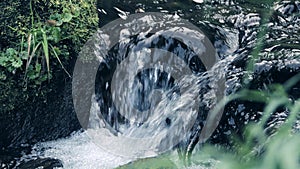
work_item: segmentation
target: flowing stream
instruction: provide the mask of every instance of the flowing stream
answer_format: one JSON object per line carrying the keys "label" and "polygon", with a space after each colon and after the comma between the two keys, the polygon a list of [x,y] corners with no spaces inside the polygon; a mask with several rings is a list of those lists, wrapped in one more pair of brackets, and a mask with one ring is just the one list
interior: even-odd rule
{"label": "flowing stream", "polygon": [[[117,73],[110,77],[111,81],[96,80],[95,93],[90,97],[91,103],[88,121],[87,130],[74,132],[70,137],[52,141],[39,143],[34,145],[30,154],[24,154],[18,162],[27,161],[32,159],[49,157],[61,160],[64,169],[91,169],[95,168],[108,169],[115,168],[140,158],[153,157],[166,152],[171,153],[171,161],[180,167],[180,161],[175,146],[181,143],[191,144],[188,140],[198,131],[197,126],[204,128],[204,122],[207,116],[201,117],[197,113],[206,109],[213,109],[221,96],[233,93],[242,86],[242,77],[245,72],[241,65],[245,64],[245,59],[251,56],[251,50],[255,45],[264,10],[269,10],[262,5],[230,1],[217,1],[209,2],[197,0],[185,3],[171,1],[168,6],[160,1],[135,3],[135,10],[128,7],[121,8],[122,4],[112,1],[112,7],[99,8],[100,15],[105,16],[108,12],[108,16],[116,14],[125,20],[132,11],[139,11],[170,12],[172,17],[182,17],[200,28],[203,33],[199,35],[195,34],[189,38],[184,37],[182,41],[186,44],[200,48],[201,44],[197,42],[202,34],[209,38],[216,54],[209,57],[217,57],[210,66],[204,65],[195,68],[190,65],[199,63],[190,49],[165,34],[165,38],[152,34],[148,34],[137,37],[127,36],[136,34],[135,30],[123,29],[119,33],[123,35],[118,47],[111,51],[112,58],[117,59],[120,67],[115,68]],[[299,3],[281,2],[274,5],[274,9],[277,13],[267,24],[271,30],[267,34],[266,44],[260,55],[266,58],[256,63],[254,72],[260,74],[271,70],[272,66],[276,65],[278,69],[299,70],[300,64],[299,56],[300,52],[299,46],[293,44],[299,43],[299,12],[300,8]],[[230,135],[241,119],[246,123],[252,119],[242,103],[236,110],[241,116],[236,117],[226,114],[227,122],[212,135],[213,139],[219,136]],[[112,61],[96,50],[95,54],[99,62],[114,65]],[[100,64],[96,77],[102,76],[101,71],[112,71],[104,64]],[[139,26],[143,27],[145,23],[151,23],[149,27],[154,29],[156,21],[144,19]],[[189,68],[186,74],[176,75],[176,69],[183,73],[184,63]],[[109,47],[109,40],[102,37],[101,47]],[[145,69],[139,69],[152,62],[156,62],[155,66]],[[188,168],[195,168],[204,169],[208,166],[194,165]],[[187,58],[176,60],[176,55],[184,54]],[[185,35],[196,32],[188,30],[180,31]],[[156,47],[162,44],[161,48],[151,51],[150,47]],[[166,55],[170,55],[169,59],[157,61]],[[128,55],[127,60],[123,58],[118,60],[118,56]],[[99,36],[105,35],[109,37],[105,32],[95,34]],[[194,151],[201,151],[198,143]],[[105,89],[113,94],[108,95],[102,90]],[[168,30],[175,31],[170,27],[166,26]],[[115,100],[115,105],[111,104],[111,100]],[[168,62],[166,66],[162,61]],[[131,64],[133,59],[136,64]],[[205,135],[202,140],[206,141]],[[148,57],[154,59],[149,61]],[[293,34],[298,31],[298,35]],[[296,17],[293,13],[297,13]]]}

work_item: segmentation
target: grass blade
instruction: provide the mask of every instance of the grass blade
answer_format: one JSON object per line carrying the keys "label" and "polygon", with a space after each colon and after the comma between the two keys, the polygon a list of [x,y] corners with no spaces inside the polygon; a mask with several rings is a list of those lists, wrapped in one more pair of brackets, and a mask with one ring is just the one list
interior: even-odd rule
{"label": "grass blade", "polygon": [[70,78],[71,78],[71,76],[67,70],[66,70],[58,56],[58,55],[55,50],[53,46],[51,44],[50,47],[51,47],[54,54],[54,55],[59,62],[63,69]]}
{"label": "grass blade", "polygon": [[27,60],[25,72],[25,76],[26,78],[27,71],[31,62],[33,57],[34,57],[36,51],[39,47],[41,44],[41,42],[36,45],[38,46],[35,46],[35,47],[31,53]]}
{"label": "grass blade", "polygon": [[50,59],[48,42],[47,38],[46,33],[42,28],[41,30],[43,39],[42,44],[45,57],[47,67],[48,77],[50,77]]}

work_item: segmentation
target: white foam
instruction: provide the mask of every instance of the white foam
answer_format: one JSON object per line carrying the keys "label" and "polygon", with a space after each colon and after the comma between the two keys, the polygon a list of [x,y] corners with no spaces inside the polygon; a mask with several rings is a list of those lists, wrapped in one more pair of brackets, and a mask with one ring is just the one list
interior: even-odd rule
{"label": "white foam", "polygon": [[53,141],[45,142],[36,144],[33,148],[32,154],[26,156],[38,156],[42,158],[48,157],[58,159],[62,161],[64,169],[110,169],[115,168],[121,165],[123,165],[133,160],[125,157],[121,157],[107,152],[92,142],[86,132],[79,131],[73,134],[69,138],[61,139]]}

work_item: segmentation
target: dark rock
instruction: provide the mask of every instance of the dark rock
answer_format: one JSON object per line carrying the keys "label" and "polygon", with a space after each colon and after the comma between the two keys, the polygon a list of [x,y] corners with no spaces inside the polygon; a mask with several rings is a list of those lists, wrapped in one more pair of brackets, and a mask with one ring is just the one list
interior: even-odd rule
{"label": "dark rock", "polygon": [[24,147],[14,148],[2,148],[0,152],[0,167],[4,169],[8,169],[12,168],[16,165],[18,160],[22,155],[23,154],[27,154],[31,152],[31,147],[29,146],[22,146]]}
{"label": "dark rock", "polygon": [[32,100],[28,102],[28,107],[21,107],[15,112],[0,112],[0,126],[1,130],[0,137],[0,149],[3,147],[18,147],[23,144],[27,144],[31,145],[40,141],[54,140],[55,139],[67,136],[74,131],[80,129],[80,126],[77,119],[76,114],[73,107],[71,86],[71,82],[67,81],[66,83],[56,83],[53,88],[52,92],[48,93],[46,102],[42,102],[38,100]]}
{"label": "dark rock", "polygon": [[56,167],[63,167],[62,163],[61,161],[57,159],[47,158],[36,158],[38,159],[30,160],[25,162],[21,162],[17,167],[19,169],[32,169],[39,168],[48,169],[52,169]]}

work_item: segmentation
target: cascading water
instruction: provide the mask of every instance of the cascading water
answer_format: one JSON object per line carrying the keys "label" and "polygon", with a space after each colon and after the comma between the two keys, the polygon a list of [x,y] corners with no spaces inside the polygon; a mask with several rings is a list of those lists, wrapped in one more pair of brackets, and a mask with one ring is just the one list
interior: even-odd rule
{"label": "cascading water", "polygon": [[[129,36],[124,38],[108,52],[108,55],[103,55],[102,49],[111,44],[110,37],[105,34],[106,27],[95,35],[96,48],[93,52],[100,63],[97,72],[95,84],[95,94],[91,94],[91,104],[86,131],[82,133],[76,133],[71,138],[59,141],[58,146],[54,145],[58,142],[43,143],[36,145],[34,152],[36,156],[52,157],[61,159],[65,168],[110,168],[126,163],[135,159],[156,156],[170,150],[183,141],[187,141],[199,124],[199,122],[204,123],[207,115],[203,113],[199,116],[199,111],[206,112],[200,109],[211,109],[216,103],[219,95],[225,91],[219,91],[220,80],[225,78],[225,68],[231,59],[226,59],[221,62],[213,63],[220,60],[215,58],[217,54],[209,50],[214,50],[213,46],[205,38],[203,33],[184,26],[182,20],[172,25],[175,19],[179,20],[176,15],[164,16],[160,14],[144,14],[135,17],[134,21],[127,23],[126,28],[135,28],[137,30],[123,29],[119,32],[121,37],[124,32],[132,35],[136,34],[140,36]],[[84,157],[80,167],[78,163],[73,164],[80,159],[73,158],[66,161],[64,156],[82,151],[91,151],[93,163],[87,164]],[[138,32],[136,26],[147,27],[151,30],[158,29],[157,25],[164,30],[142,33]],[[104,156],[109,156],[113,159],[105,164],[97,163]],[[169,23],[160,22],[165,19],[173,21]],[[182,27],[173,27],[181,23]],[[70,144],[74,148],[69,148],[66,144]],[[200,57],[196,54],[207,54]],[[114,74],[106,73],[115,70]],[[157,15],[164,18],[157,19]],[[99,51],[98,44],[102,44]],[[139,20],[144,22],[136,24]],[[110,101],[114,99],[114,104]]]}
{"label": "cascading water", "polygon": [[[132,150],[131,146],[135,146],[130,143],[127,143],[126,137],[119,140],[114,140],[111,138],[104,140],[103,138],[108,137],[102,135],[101,124],[102,119],[98,117],[99,109],[99,104],[93,96],[90,118],[90,122],[91,128],[86,131],[81,131],[73,133],[69,138],[48,142],[41,143],[37,144],[33,147],[32,154],[23,156],[22,161],[38,158],[44,158],[48,157],[62,160],[63,165],[66,169],[89,168],[101,168],[106,169],[114,168],[139,158],[135,156],[120,156],[120,154],[130,154]],[[224,66],[230,63],[232,58],[229,58],[218,63],[209,71],[197,77],[190,76],[182,77],[177,83],[183,83],[186,88],[186,91],[181,93],[181,96],[176,96],[170,100],[167,96],[162,96],[154,109],[154,112],[159,113],[163,111],[163,115],[156,116],[156,118],[147,119],[149,124],[144,128],[136,126],[132,126],[126,129],[125,132],[122,132],[122,136],[140,138],[144,138],[145,142],[138,138],[139,144],[149,144],[145,141],[150,140],[149,136],[163,133],[160,139],[171,137],[174,137],[174,135],[169,136],[168,134],[163,132],[170,127],[163,116],[169,115],[170,120],[174,112],[184,113],[193,110],[191,107],[191,103],[195,102],[195,98],[199,97],[199,93],[201,86],[207,88],[207,84],[212,87],[215,86],[216,80],[215,72],[217,71],[224,72]],[[204,99],[202,103],[206,105],[211,105],[215,98],[215,91],[210,90],[202,94]],[[108,150],[95,143],[94,139],[100,139],[100,140],[108,143],[114,141],[115,146]],[[172,154],[171,159],[176,165],[180,166],[180,160],[176,151],[173,150],[168,152]],[[180,114],[183,118],[173,119],[171,123],[175,123],[178,121],[184,123],[185,118],[190,118]],[[207,166],[196,165],[198,166],[191,166],[190,169],[207,169]],[[173,128],[174,133],[181,132],[182,128]],[[158,154],[146,153],[142,156],[152,156]],[[160,144],[164,149],[166,144]],[[152,144],[157,144],[157,139]],[[187,134],[178,133],[184,136]],[[113,133],[107,132],[108,135]],[[120,145],[124,145],[124,147],[120,147]]]}
{"label": "cascading water", "polygon": [[[201,98],[201,103],[202,107],[211,108],[216,101],[216,89],[218,86],[218,80],[224,78],[226,66],[232,61],[233,57],[229,57],[217,63],[208,71],[195,75],[188,75],[182,76],[174,82],[170,76],[160,72],[159,69],[147,69],[137,74],[132,84],[133,88],[125,88],[129,94],[127,103],[132,105],[132,107],[137,106],[141,109],[150,109],[149,114],[144,114],[140,117],[133,116],[141,120],[141,123],[137,123],[135,118],[133,123],[129,122],[122,124],[118,123],[118,128],[112,127],[104,127],[110,122],[104,122],[99,105],[99,98],[97,99],[97,93],[91,97],[92,106],[90,110],[89,125],[87,131],[74,133],[70,138],[38,144],[34,147],[31,155],[24,157],[24,160],[36,157],[47,157],[56,158],[62,160],[64,168],[113,168],[139,158],[139,156],[148,157],[159,155],[154,151],[149,150],[158,148],[168,150],[178,144],[178,138],[187,140],[192,131],[192,125],[197,118],[197,110],[194,106],[201,107],[199,103],[195,103]],[[173,162],[179,165],[180,161],[176,152],[172,149],[173,158]],[[151,91],[148,96],[150,98],[142,98],[140,95],[141,86],[143,92]],[[137,99],[149,99],[149,102],[144,101],[139,104],[135,105]],[[160,52],[153,55],[160,58],[164,53]],[[105,118],[113,119],[111,113]],[[150,141],[152,136],[160,136]],[[135,138],[138,142],[133,142],[131,138]],[[126,71],[131,71],[136,70],[127,68]],[[180,128],[187,125],[189,129]],[[207,168],[198,165],[196,168]],[[95,140],[106,144],[98,144]],[[102,146],[110,146],[109,150]],[[140,51],[139,56],[144,55]],[[143,145],[140,149],[137,145]],[[172,41],[167,45],[172,45]],[[156,91],[158,87],[162,88]],[[145,151],[141,151],[144,147]],[[180,91],[178,86],[181,86]],[[200,118],[197,119],[206,120]]]}
{"label": "cascading water", "polygon": [[[220,71],[221,75],[204,76],[219,59],[212,44],[198,28],[181,19],[176,15],[164,15],[160,13],[146,13],[127,16],[126,20],[119,19],[103,27],[92,39],[85,48],[94,49],[90,54],[83,52],[84,57],[88,56],[95,58],[90,65],[79,60],[75,68],[73,88],[78,117],[84,117],[89,116],[88,119],[79,119],[89,134],[96,143],[108,151],[124,156],[136,158],[155,156],[171,149],[182,141],[187,140],[196,120],[206,121],[199,116],[206,116],[208,112],[198,113],[205,108],[210,109],[223,95],[225,73]],[[85,92],[95,86],[95,91],[86,97],[91,98],[92,111],[81,109],[87,104],[76,101],[83,96],[82,92],[75,92],[79,89]],[[82,66],[98,68],[83,76],[91,77],[92,82],[87,82],[86,90],[82,90]],[[217,126],[213,125],[205,131],[202,137],[208,137]],[[111,34],[112,27],[117,33]],[[207,101],[212,98],[217,100]],[[210,85],[213,81],[216,85]],[[212,120],[217,120],[213,116]],[[89,111],[89,115],[85,115]]]}
{"label": "cascading water", "polygon": [[[197,5],[191,11],[203,10],[204,16],[196,14],[189,19],[205,30],[213,42],[216,52],[221,59],[217,59],[207,67],[201,59],[194,57],[195,48],[205,49],[198,42],[202,34],[198,34],[189,30],[180,30],[181,34],[176,34],[177,38],[172,38],[170,32],[174,32],[176,27],[169,26],[167,31],[162,31],[156,34],[150,31],[157,25],[164,26],[168,23],[154,21],[149,17],[144,17],[138,25],[145,31],[142,35],[134,31],[138,28],[129,24],[132,29],[119,29],[119,33],[111,36],[121,37],[117,44],[110,44],[110,34],[98,33],[102,40],[95,39],[89,42],[97,47],[89,46],[93,52],[86,50],[87,56],[95,56],[97,63],[93,71],[91,93],[79,95],[89,101],[86,105],[88,109],[88,117],[84,114],[80,116],[83,127],[88,130],[76,132],[68,138],[36,144],[30,155],[24,155],[20,161],[27,161],[31,159],[48,157],[60,159],[64,167],[68,169],[83,168],[113,168],[127,163],[141,157],[151,157],[166,152],[172,152],[172,161],[176,164],[180,163],[174,147],[182,145],[193,150],[197,142],[205,141],[205,135],[199,139],[194,135],[199,135],[205,124],[209,110],[213,108],[218,100],[218,92],[220,81],[225,78],[223,94],[229,95],[240,89],[242,77],[245,73],[244,67],[246,61],[249,57],[257,39],[257,30],[261,19],[259,13],[254,13],[235,4],[232,8],[225,1],[223,10],[213,9],[217,12],[212,16],[217,22],[203,22],[196,19],[196,17],[207,20],[208,15],[205,11],[211,4],[202,7]],[[284,42],[287,34],[282,31],[282,25],[288,25],[294,18],[298,23],[300,18],[288,17],[284,20],[275,17],[270,25],[277,33],[268,33],[268,44],[261,53],[266,59],[258,62],[255,66],[255,75],[270,81],[277,81],[276,77],[267,74],[276,66],[276,71],[286,70],[297,72],[300,66],[298,46],[289,45],[283,46],[274,42],[277,36]],[[213,134],[211,143],[225,142],[223,135],[230,135],[239,127],[247,123],[251,120],[255,121],[258,117],[250,117],[249,112],[260,111],[244,103],[235,103],[228,106],[221,120],[221,124]],[[276,10],[284,14],[291,13],[284,4],[277,4]],[[189,17],[189,12],[177,11],[172,21],[181,16]],[[295,27],[288,27],[288,30],[294,32],[300,29],[295,23]],[[127,20],[129,16],[118,8],[118,12]],[[109,55],[101,53],[100,48],[109,50]],[[284,59],[271,61],[278,55]],[[208,168],[204,166],[198,165],[191,168]],[[280,118],[287,113],[273,115]],[[221,17],[222,12],[226,15],[226,19]],[[175,75],[182,70],[185,74]],[[195,151],[200,151],[200,147],[196,146]],[[179,37],[191,33],[192,36]],[[176,56],[189,56],[182,59]],[[275,122],[271,121],[270,128]],[[194,46],[190,50],[187,46]],[[293,40],[298,41],[293,35]],[[164,59],[165,55],[170,59]],[[298,89],[293,90],[296,94]],[[259,76],[264,73],[268,75]]]}

